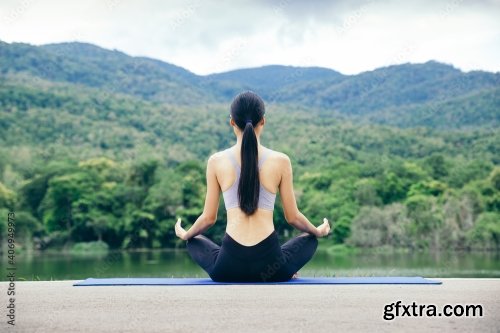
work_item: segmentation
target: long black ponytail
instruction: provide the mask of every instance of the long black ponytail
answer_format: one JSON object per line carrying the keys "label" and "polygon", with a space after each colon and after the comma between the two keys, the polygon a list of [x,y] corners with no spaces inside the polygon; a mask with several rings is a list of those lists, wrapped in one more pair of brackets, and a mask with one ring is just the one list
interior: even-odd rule
{"label": "long black ponytail", "polygon": [[241,172],[238,187],[238,197],[240,209],[248,215],[252,215],[257,209],[258,204],[260,187],[258,163],[258,144],[256,135],[253,127],[262,119],[265,113],[265,108],[264,103],[258,95],[250,91],[246,91],[236,96],[231,105],[231,115],[238,127],[243,130],[242,144],[241,149]]}

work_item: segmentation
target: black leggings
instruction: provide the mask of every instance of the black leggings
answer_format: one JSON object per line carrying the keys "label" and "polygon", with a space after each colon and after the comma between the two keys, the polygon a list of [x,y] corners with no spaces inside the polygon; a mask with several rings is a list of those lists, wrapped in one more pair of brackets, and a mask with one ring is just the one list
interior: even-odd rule
{"label": "black leggings", "polygon": [[192,259],[205,270],[213,281],[224,282],[273,282],[290,280],[294,273],[298,272],[312,257],[316,250],[318,242],[316,236],[308,233],[303,233],[291,239],[280,246],[277,233],[273,231],[269,236],[257,244],[250,246],[241,245],[226,233],[220,246],[215,243],[204,235],[198,235],[186,241],[188,251]]}

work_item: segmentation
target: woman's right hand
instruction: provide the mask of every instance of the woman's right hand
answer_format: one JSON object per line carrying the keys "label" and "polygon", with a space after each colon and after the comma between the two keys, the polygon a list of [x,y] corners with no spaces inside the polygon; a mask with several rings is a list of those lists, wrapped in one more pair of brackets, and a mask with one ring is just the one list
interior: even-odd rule
{"label": "woman's right hand", "polygon": [[322,224],[316,228],[318,232],[317,237],[324,237],[328,235],[330,231],[330,226],[328,221],[325,217],[323,220],[323,224]]}

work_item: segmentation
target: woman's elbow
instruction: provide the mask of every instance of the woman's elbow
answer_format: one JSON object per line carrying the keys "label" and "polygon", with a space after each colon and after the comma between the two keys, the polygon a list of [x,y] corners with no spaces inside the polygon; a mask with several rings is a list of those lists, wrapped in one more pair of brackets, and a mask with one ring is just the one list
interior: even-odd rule
{"label": "woman's elbow", "polygon": [[297,221],[300,214],[299,210],[294,213],[292,214],[285,214],[285,220],[286,220],[288,224],[292,225],[292,226],[296,224]]}
{"label": "woman's elbow", "polygon": [[208,225],[210,226],[214,225],[217,219],[217,216],[214,216],[206,215],[204,219],[207,226]]}

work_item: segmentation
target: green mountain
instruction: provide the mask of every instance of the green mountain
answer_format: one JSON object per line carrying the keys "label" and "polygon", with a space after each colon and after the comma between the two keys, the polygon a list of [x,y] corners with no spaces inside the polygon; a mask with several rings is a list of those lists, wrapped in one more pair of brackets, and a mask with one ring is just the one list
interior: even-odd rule
{"label": "green mountain", "polygon": [[[77,85],[95,88],[111,93],[127,94],[144,100],[175,105],[203,105],[209,103],[227,103],[240,91],[249,89],[260,93],[268,104],[284,104],[315,109],[323,116],[334,116],[342,114],[360,121],[390,124],[403,127],[420,126],[430,126],[438,128],[455,128],[475,126],[498,127],[500,117],[498,95],[500,87],[500,73],[474,71],[465,73],[449,65],[431,61],[420,64],[405,64],[386,67],[354,75],[343,75],[333,70],[319,67],[268,66],[236,70],[204,76],[198,76],[180,67],[157,60],[143,57],[132,57],[115,50],[107,50],[87,43],[66,43],[35,46],[19,43],[0,43],[0,71],[5,80],[18,80],[24,77],[27,85],[32,77],[55,83]],[[460,116],[455,119],[451,110],[460,107]]]}
{"label": "green mountain", "polygon": [[38,47],[20,43],[9,44],[0,42],[0,71],[3,75],[12,76],[23,74],[52,82],[73,84],[102,89],[111,93],[123,93],[139,97],[148,100],[155,100],[170,103],[188,105],[196,103],[201,99],[206,99],[208,95],[198,85],[199,78],[192,73],[179,67],[156,60],[143,57],[131,57],[121,52],[108,50],[87,43],[73,43],[51,44]]}
{"label": "green mountain", "polygon": [[[303,67],[272,65],[255,68],[239,69],[221,73],[213,74],[204,77],[206,81],[210,82],[212,88],[225,98],[230,99],[243,90],[252,90],[258,93],[267,101],[278,102],[283,102],[282,94],[299,82],[302,84],[309,84],[318,81],[333,83],[342,81],[345,76],[333,70],[319,67]],[[296,102],[301,99],[295,99],[291,102]]]}

